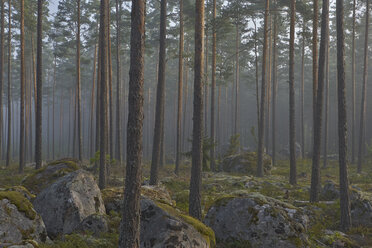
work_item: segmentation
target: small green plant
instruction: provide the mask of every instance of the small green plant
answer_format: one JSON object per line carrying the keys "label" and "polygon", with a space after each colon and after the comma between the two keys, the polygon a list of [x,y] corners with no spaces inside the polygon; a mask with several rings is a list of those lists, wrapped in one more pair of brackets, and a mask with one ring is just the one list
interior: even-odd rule
{"label": "small green plant", "polygon": [[230,137],[229,147],[227,151],[226,156],[230,156],[239,153],[241,148],[240,145],[240,134],[235,134]]}
{"label": "small green plant", "polygon": [[[90,164],[93,165],[99,162],[100,158],[100,151],[97,151],[94,156],[90,160]],[[106,154],[106,163],[109,165],[113,165],[117,162],[116,161],[115,159],[111,159],[110,155],[108,154]]]}
{"label": "small green plant", "polygon": [[[210,160],[210,152],[212,148],[216,146],[216,142],[212,142],[211,138],[210,138],[206,136],[203,139],[202,149],[203,151],[203,171],[208,171],[210,170],[209,166]],[[189,151],[183,154],[186,156],[191,158],[192,156],[192,151]],[[191,140],[188,141],[192,142]]]}

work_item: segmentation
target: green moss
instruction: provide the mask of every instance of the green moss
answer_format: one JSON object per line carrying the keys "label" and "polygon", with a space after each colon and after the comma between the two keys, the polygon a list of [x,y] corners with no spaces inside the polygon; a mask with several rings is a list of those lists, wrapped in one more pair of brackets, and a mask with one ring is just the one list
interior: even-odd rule
{"label": "green moss", "polygon": [[78,248],[117,248],[118,246],[119,236],[117,232],[115,233],[105,233],[101,234],[98,238],[93,237],[89,235],[81,235],[77,234],[65,235],[62,239],[58,240],[54,240],[54,244],[40,244],[40,248]]}
{"label": "green moss", "polygon": [[[79,168],[76,162],[73,160],[63,159],[65,160],[60,160],[54,161],[50,163],[46,166],[35,171],[31,174],[25,177],[22,182],[22,185],[33,192],[37,192],[36,193],[41,191],[45,185],[48,185],[56,180],[61,177],[65,175],[74,171],[78,170]],[[49,166],[59,165],[57,164],[64,164],[67,166],[66,167],[58,170],[51,174],[43,175],[42,175],[46,170]]]}
{"label": "green moss", "polygon": [[181,219],[192,226],[201,234],[202,234],[205,239],[209,245],[209,247],[213,248],[216,246],[215,235],[213,230],[198,220],[192,217],[187,215],[180,212],[176,209],[169,205],[157,202],[157,205],[165,211],[172,215],[177,217]]}
{"label": "green moss", "polygon": [[74,170],[78,170],[79,168],[77,161],[77,160],[70,158],[65,158],[67,159],[62,159],[53,161],[49,163],[48,162],[48,167],[49,165],[66,164],[70,169]]}
{"label": "green moss", "polygon": [[24,212],[27,217],[33,220],[36,216],[36,213],[31,202],[26,199],[22,194],[16,191],[0,191],[0,200],[4,199],[8,199],[11,203],[15,205],[19,211]]}
{"label": "green moss", "polygon": [[[29,191],[28,189],[23,186],[19,185],[15,186],[14,186],[6,188],[5,191],[15,191],[20,193],[24,195],[26,198],[31,199],[35,198],[36,196]],[[0,190],[1,192],[1,188]]]}
{"label": "green moss", "polygon": [[252,246],[250,242],[251,241],[245,240],[246,241],[241,241],[235,240],[237,241],[233,241],[227,242],[219,243],[219,247],[224,248],[251,248]]}

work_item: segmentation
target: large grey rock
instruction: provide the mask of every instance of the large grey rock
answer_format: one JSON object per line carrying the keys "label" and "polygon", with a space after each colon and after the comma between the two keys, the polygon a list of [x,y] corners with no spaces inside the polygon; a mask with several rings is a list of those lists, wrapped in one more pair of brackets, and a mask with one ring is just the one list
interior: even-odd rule
{"label": "large grey rock", "polygon": [[157,205],[150,199],[143,198],[141,201],[141,221],[140,248],[158,248],[171,247],[194,248],[205,248],[210,247],[208,238],[205,237],[200,233],[191,225],[187,223],[182,219],[171,214]]}
{"label": "large grey rock", "polygon": [[[247,174],[255,175],[257,172],[257,153],[255,152],[244,152],[244,153],[232,155],[224,158],[220,166],[224,172],[240,173]],[[264,154],[264,159],[263,164],[264,168],[264,172],[267,173],[271,170],[272,166],[272,161],[270,156],[266,154]]]}
{"label": "large grey rock", "polygon": [[42,216],[47,229],[48,235],[52,238],[56,237],[59,234],[69,234],[75,231],[83,220],[87,217],[93,214],[105,214],[105,209],[100,190],[99,189],[92,175],[84,170],[79,170],[66,175],[59,179],[41,192],[35,199],[33,203],[37,212]]}
{"label": "large grey rock", "polygon": [[351,216],[353,225],[358,226],[372,227],[372,194],[366,193],[367,192],[352,191],[351,198]]}
{"label": "large grey rock", "polygon": [[16,244],[21,243],[25,240],[34,240],[38,242],[43,242],[47,239],[47,234],[45,226],[43,221],[39,214],[37,214],[33,208],[31,203],[18,192],[2,191],[0,194],[0,245],[6,243]]}
{"label": "large grey rock", "polygon": [[23,179],[22,184],[25,187],[33,194],[37,194],[54,182],[58,179],[62,177],[71,172],[78,170],[77,161],[70,159],[66,158],[66,159],[57,160],[50,163],[46,166],[40,169],[29,175]]}
{"label": "large grey rock", "polygon": [[[102,190],[102,195],[106,210],[108,215],[112,210],[116,212],[121,213],[123,203],[124,191],[124,187],[113,187]],[[163,202],[169,205],[174,205],[170,195],[166,188],[162,186],[157,186],[143,185],[141,187],[141,195],[145,197],[156,201]]]}
{"label": "large grey rock", "polygon": [[275,247],[280,248],[295,247],[300,243],[305,245],[306,239],[305,232],[307,228],[309,220],[308,216],[304,215],[299,208],[259,194],[250,194],[240,198],[229,197],[219,200],[210,208],[205,218],[204,222],[214,230],[217,241],[224,243],[236,242],[240,242],[250,247]]}
{"label": "large grey rock", "polygon": [[338,185],[336,185],[336,183],[330,180],[327,180],[325,183],[323,188],[320,193],[320,199],[325,201],[329,201],[338,199],[340,197],[340,193]]}
{"label": "large grey rock", "polygon": [[108,221],[106,216],[104,215],[96,214],[92,214],[83,220],[80,225],[79,230],[84,233],[87,232],[91,233],[94,235],[98,235],[105,232],[108,232]]}

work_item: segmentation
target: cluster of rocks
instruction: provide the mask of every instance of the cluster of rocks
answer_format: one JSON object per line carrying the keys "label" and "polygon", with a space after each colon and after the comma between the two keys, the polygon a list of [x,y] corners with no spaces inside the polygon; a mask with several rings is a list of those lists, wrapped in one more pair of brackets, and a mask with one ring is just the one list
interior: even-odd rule
{"label": "cluster of rocks", "polygon": [[[199,248],[216,247],[216,241],[224,247],[311,247],[307,232],[312,224],[312,214],[307,207],[294,206],[279,200],[256,193],[233,193],[214,202],[207,212],[203,223],[196,220],[176,209],[175,204],[169,193],[164,187],[143,185],[141,189],[141,200],[140,204],[141,214],[141,248],[181,247],[190,248]],[[114,217],[116,222],[120,224],[124,191],[122,187],[109,188],[101,191],[98,187],[92,174],[75,166],[71,161],[67,162],[57,161],[45,167],[24,179],[23,183],[25,187],[19,186],[0,190],[0,247],[25,248],[38,247],[37,243],[52,242],[56,238],[67,234],[78,233],[96,236],[102,233],[113,231],[110,225]],[[351,196],[351,212],[353,223],[358,226],[372,227],[372,195],[353,189]],[[347,239],[346,234],[325,229],[323,237],[319,242],[334,247],[341,247],[343,239]],[[331,181],[327,181],[320,193],[320,199],[329,202],[335,201],[340,197],[339,186]],[[244,183],[243,187],[256,187],[258,182],[251,180],[248,186]],[[31,184],[31,192],[25,188]],[[242,179],[250,179],[248,175]]]}
{"label": "cluster of rocks", "polygon": [[[45,167],[24,179],[23,184],[29,185],[36,197],[23,187],[18,187],[0,190],[0,247],[25,248],[38,247],[38,243],[49,242],[62,235],[74,233],[87,233],[95,235],[109,231],[109,215],[105,212],[114,211],[121,214],[121,201],[123,197],[123,190],[119,188],[105,190],[102,194],[92,174],[75,166],[71,161],[66,162],[58,161]],[[212,230],[201,223],[188,216],[185,217],[171,207],[172,201],[167,191],[160,187],[143,186],[142,190],[143,196],[141,200],[141,247],[198,247],[205,248],[214,246],[215,238]],[[154,202],[155,199],[164,203]]]}

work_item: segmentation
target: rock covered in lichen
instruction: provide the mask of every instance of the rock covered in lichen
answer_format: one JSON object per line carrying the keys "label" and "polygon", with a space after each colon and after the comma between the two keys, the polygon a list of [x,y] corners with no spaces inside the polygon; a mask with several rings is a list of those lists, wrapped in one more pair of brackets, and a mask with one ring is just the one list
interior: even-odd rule
{"label": "rock covered in lichen", "polygon": [[[116,212],[121,213],[124,195],[124,187],[113,187],[102,190],[102,195],[106,210],[108,215],[112,211]],[[145,185],[141,185],[141,195],[145,197],[153,200],[159,202],[163,202],[170,205],[174,204],[168,191],[164,187],[159,185],[155,186]]]}
{"label": "rock covered in lichen", "polygon": [[[224,158],[220,166],[224,172],[239,173],[254,175],[256,174],[257,170],[257,153],[255,152],[244,152],[244,153],[228,156]],[[264,172],[267,173],[271,170],[272,166],[272,161],[270,156],[266,154],[264,154],[263,163],[264,168]]]}
{"label": "rock covered in lichen", "polygon": [[47,239],[47,234],[45,226],[43,221],[39,214],[37,214],[33,208],[32,204],[20,193],[15,191],[0,191],[0,246],[7,243],[12,244],[19,244],[27,240],[34,240],[38,242],[43,242]]}
{"label": "rock covered in lichen", "polygon": [[65,176],[65,175],[74,171],[78,170],[77,162],[73,159],[60,159],[62,160],[57,160],[50,163],[46,166],[41,168],[42,169],[37,170],[23,179],[22,184],[25,187],[33,194],[37,194],[54,182],[61,177]]}
{"label": "rock covered in lichen", "polygon": [[108,232],[109,228],[108,227],[108,220],[106,215],[98,214],[92,214],[86,218],[81,222],[79,227],[78,230],[84,233],[91,233],[96,236],[102,233]]}
{"label": "rock covered in lichen", "polygon": [[33,203],[37,212],[42,216],[47,229],[48,235],[53,238],[60,234],[68,234],[74,232],[85,218],[93,214],[105,214],[105,209],[100,190],[99,189],[94,179],[93,175],[83,170],[78,170],[67,175],[59,179],[48,187],[38,194]]}
{"label": "rock covered in lichen", "polygon": [[218,200],[209,210],[205,218],[204,222],[214,230],[217,240],[223,243],[231,243],[231,242],[248,244],[252,247],[300,247],[297,245],[303,245],[307,242],[305,232],[307,228],[309,220],[307,216],[303,214],[300,209],[288,204],[275,199],[258,194],[250,194],[243,197],[228,197]]}
{"label": "rock covered in lichen", "polygon": [[[188,216],[183,216],[180,214],[170,213],[171,206],[167,205],[157,204],[153,201],[149,199],[143,198],[141,201],[141,227],[140,248],[147,248],[179,247],[188,248],[205,248],[214,246],[214,237],[212,238],[205,232],[200,228],[208,230],[208,228],[196,220]],[[214,232],[209,229],[212,234]],[[194,223],[195,225],[189,224]]]}

